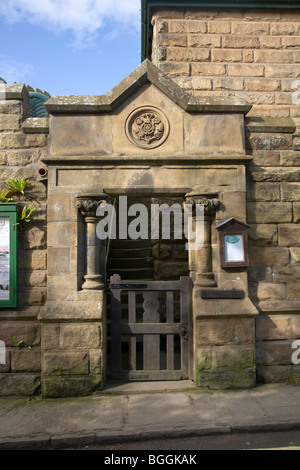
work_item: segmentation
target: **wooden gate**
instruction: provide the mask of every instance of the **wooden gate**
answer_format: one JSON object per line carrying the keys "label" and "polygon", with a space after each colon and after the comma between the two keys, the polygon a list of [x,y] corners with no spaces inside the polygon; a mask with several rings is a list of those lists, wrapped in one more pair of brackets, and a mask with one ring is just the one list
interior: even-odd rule
{"label": "wooden gate", "polygon": [[177,281],[132,281],[122,280],[118,274],[110,277],[111,305],[111,370],[110,377],[114,379],[137,380],[176,380],[192,378],[191,364],[192,346],[191,297],[192,287],[191,277],[182,277]]}

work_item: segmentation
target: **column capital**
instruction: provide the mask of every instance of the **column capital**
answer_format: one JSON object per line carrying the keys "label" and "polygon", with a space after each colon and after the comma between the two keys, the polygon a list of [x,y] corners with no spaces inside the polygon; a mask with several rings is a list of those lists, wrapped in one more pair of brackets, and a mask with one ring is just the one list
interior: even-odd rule
{"label": "column capital", "polygon": [[110,199],[109,195],[105,193],[100,193],[102,194],[94,195],[87,195],[79,196],[77,197],[76,206],[78,209],[80,213],[84,218],[91,217],[96,217],[97,208],[103,203],[107,203]]}
{"label": "column capital", "polygon": [[214,214],[220,207],[221,203],[218,197],[218,192],[207,192],[195,189],[189,193],[185,194],[185,204],[191,204],[193,209],[195,208],[196,204],[200,204],[204,206],[204,214],[208,216]]}

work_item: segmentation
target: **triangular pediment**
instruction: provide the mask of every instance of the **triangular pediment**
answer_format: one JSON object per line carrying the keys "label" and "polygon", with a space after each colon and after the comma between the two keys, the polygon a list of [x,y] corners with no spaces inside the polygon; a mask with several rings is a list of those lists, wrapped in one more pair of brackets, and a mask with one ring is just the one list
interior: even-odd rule
{"label": "triangular pediment", "polygon": [[129,75],[105,95],[72,95],[54,96],[45,103],[45,107],[50,114],[58,113],[77,112],[82,113],[105,112],[105,113],[114,111],[129,98],[140,91],[141,88],[148,82],[158,89],[172,101],[185,111],[190,113],[217,112],[236,112],[247,114],[251,107],[245,100],[237,97],[218,97],[210,96],[196,97],[186,92],[180,87],[170,78],[159,70],[150,60],[147,59]]}

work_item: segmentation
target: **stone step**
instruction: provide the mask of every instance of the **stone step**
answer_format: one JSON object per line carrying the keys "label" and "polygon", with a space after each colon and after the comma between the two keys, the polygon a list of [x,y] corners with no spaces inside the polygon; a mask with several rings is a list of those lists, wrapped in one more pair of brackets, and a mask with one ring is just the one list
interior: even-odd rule
{"label": "stone step", "polygon": [[115,275],[113,274],[118,274],[120,275],[122,280],[141,280],[139,279],[148,280],[153,280],[154,276],[154,270],[150,268],[139,268],[135,269],[125,268],[117,268],[119,269],[113,268],[108,268],[107,271],[107,279],[109,280],[110,276]]}
{"label": "stone step", "polygon": [[149,268],[153,267],[153,258],[151,257],[147,257],[145,258],[114,258],[110,259],[109,266],[108,270],[109,269],[115,269],[122,268],[120,269],[127,268],[133,268],[131,269],[140,268]]}
{"label": "stone step", "polygon": [[119,249],[127,249],[148,248],[152,247],[152,241],[148,239],[144,240],[143,239],[135,240],[127,239],[129,240],[123,240],[117,239],[119,240],[111,240],[110,243],[110,250]]}
{"label": "stone step", "polygon": [[152,257],[152,247],[146,248],[141,247],[143,248],[127,248],[129,249],[123,248],[115,248],[111,249],[110,256],[111,259],[120,258],[141,258]]}

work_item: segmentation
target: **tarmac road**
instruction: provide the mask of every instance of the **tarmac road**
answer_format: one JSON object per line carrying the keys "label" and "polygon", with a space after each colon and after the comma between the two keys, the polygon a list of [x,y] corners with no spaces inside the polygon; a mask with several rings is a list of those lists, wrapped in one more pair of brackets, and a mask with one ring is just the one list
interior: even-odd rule
{"label": "tarmac road", "polygon": [[201,436],[178,439],[168,439],[150,440],[131,442],[127,442],[93,446],[84,446],[73,449],[76,450],[122,451],[135,450],[151,450],[149,451],[166,450],[176,452],[183,450],[247,450],[271,449],[292,450],[300,450],[300,430],[294,430],[292,431],[269,432],[255,433],[243,433],[205,436]]}

